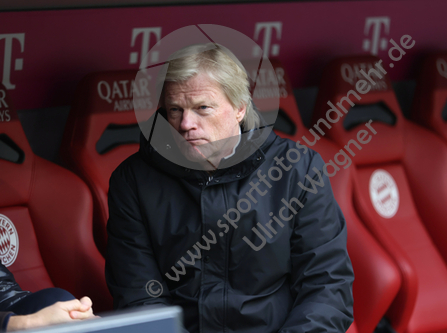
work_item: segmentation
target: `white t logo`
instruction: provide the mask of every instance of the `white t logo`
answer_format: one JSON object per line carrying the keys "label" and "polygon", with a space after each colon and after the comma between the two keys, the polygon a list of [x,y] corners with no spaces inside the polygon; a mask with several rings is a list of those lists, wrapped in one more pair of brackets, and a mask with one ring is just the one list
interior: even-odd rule
{"label": "white t logo", "polygon": [[365,36],[368,36],[371,26],[373,26],[371,39],[364,39],[363,44],[363,51],[370,51],[374,55],[378,55],[379,45],[381,50],[387,50],[387,42],[388,42],[386,38],[380,38],[381,29],[382,23],[384,27],[386,34],[389,34],[390,26],[390,17],[367,17],[365,23],[365,27],[364,32]]}
{"label": "white t logo", "polygon": [[[140,59],[141,63],[140,68],[145,68],[148,66],[147,62],[149,61],[145,57],[149,50],[150,42],[150,35],[153,34],[156,36],[156,43],[161,39],[161,27],[152,27],[148,28],[133,28],[132,33],[131,47],[135,47],[135,41],[138,35],[142,34],[142,42],[141,46]],[[136,64],[138,61],[138,52],[131,52],[130,57],[129,64]],[[151,53],[151,57],[150,62],[154,63],[158,62],[158,57],[159,55],[157,51]]]}
{"label": "white t logo", "polygon": [[[282,26],[282,22],[259,22],[261,23],[256,23],[255,28],[254,39],[257,41],[259,37],[259,33],[264,29],[264,35],[262,47],[263,49],[263,56],[267,58],[270,54],[273,56],[279,56],[279,44],[275,44],[271,45],[272,34],[272,30],[275,29],[276,31],[276,36],[277,40],[281,40]],[[259,48],[253,48],[253,56],[258,57],[260,56],[259,52]],[[271,54],[270,51],[270,45],[271,47]]]}
{"label": "white t logo", "polygon": [[[24,51],[24,47],[25,33],[18,33],[14,34],[0,34],[0,41],[5,40],[4,58],[3,65],[3,73],[2,82],[4,86],[8,89],[14,89],[16,86],[10,82],[11,67],[12,57],[12,48],[13,40],[15,39],[19,41],[21,49],[21,53],[25,52]],[[15,63],[14,70],[22,70],[23,66],[23,58],[16,58]]]}

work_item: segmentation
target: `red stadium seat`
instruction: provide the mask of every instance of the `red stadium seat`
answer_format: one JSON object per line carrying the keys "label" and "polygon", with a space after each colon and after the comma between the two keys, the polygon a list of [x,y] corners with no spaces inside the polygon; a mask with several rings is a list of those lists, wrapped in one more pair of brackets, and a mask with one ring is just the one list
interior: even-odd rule
{"label": "red stadium seat", "polygon": [[79,84],[66,126],[60,152],[64,165],[80,176],[88,185],[93,195],[94,205],[94,238],[100,252],[105,255],[107,237],[106,226],[108,218],[108,207],[107,198],[109,186],[109,180],[112,173],[119,164],[132,154],[137,152],[139,148],[139,136],[140,130],[133,109],[133,96],[146,107],[151,107],[151,97],[147,88],[147,82],[135,82],[136,70],[93,73],[86,76]]}
{"label": "red stadium seat", "polygon": [[95,312],[112,309],[112,300],[106,286],[104,275],[104,260],[97,250],[92,237],[92,202],[91,195],[86,185],[76,176],[67,170],[33,154],[18,117],[4,87],[0,84],[0,256],[4,265],[8,266],[22,289],[33,291],[55,286],[65,289],[77,297],[88,296],[92,298]]}
{"label": "red stadium seat", "polygon": [[[447,53],[438,53],[426,58],[421,69],[414,96],[411,119],[439,135],[445,144],[447,144]],[[447,181],[443,178],[433,179],[428,187],[426,177],[421,177],[418,171],[412,169],[407,172],[413,180],[411,185],[418,210],[426,226],[447,264],[447,243],[444,238],[447,233],[447,224],[445,220],[447,196]],[[413,146],[418,147],[418,151],[423,151],[428,147],[437,154],[424,154],[424,164],[427,168],[426,173],[441,176],[445,174],[445,168],[447,164],[447,158],[442,143],[433,138],[427,140],[424,130],[418,128],[419,136],[408,136],[408,147]],[[407,159],[415,165],[420,164],[421,155],[413,150],[409,150]]]}
{"label": "red stadium seat", "polygon": [[[436,332],[447,331],[447,318],[444,313],[447,308],[447,267],[426,229],[416,207],[416,189],[423,188],[428,201],[437,195],[436,191],[428,191],[426,186],[443,179],[430,171],[431,165],[425,165],[426,161],[435,163],[432,170],[439,171],[441,166],[435,158],[436,154],[442,157],[445,166],[445,150],[435,136],[404,119],[392,88],[391,83],[377,56],[361,56],[336,59],[325,69],[316,103],[313,119],[314,126],[307,139],[312,143],[324,134],[336,143],[342,153],[352,159],[355,165],[350,168],[354,174],[353,191],[349,191],[344,194],[346,201],[357,213],[368,228],[384,247],[399,267],[402,278],[402,286],[387,314],[397,332]],[[421,164],[421,156],[425,160]]]}
{"label": "red stadium seat", "polygon": [[[337,201],[341,208],[347,222],[348,230],[348,240],[347,244],[355,275],[355,279],[353,287],[354,301],[354,314],[355,320],[348,332],[353,333],[357,332],[364,333],[372,333],[394,299],[400,287],[401,279],[397,267],[369,233],[360,221],[353,207],[350,199],[353,188],[352,174],[349,168],[337,173],[331,180],[332,188]],[[280,107],[283,113],[279,121],[280,126],[274,128],[277,134],[295,141],[300,140],[303,144],[302,135],[309,137],[308,129],[303,125],[288,77],[279,61],[272,60],[273,66],[277,72],[283,75],[284,81],[278,80],[281,92]],[[338,150],[334,144],[323,138],[312,148],[320,153],[325,161],[333,159]]]}

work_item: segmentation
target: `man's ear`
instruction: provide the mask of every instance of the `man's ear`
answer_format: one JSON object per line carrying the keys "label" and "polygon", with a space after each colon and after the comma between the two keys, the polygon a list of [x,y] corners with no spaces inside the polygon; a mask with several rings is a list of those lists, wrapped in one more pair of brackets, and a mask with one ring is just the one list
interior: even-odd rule
{"label": "man's ear", "polygon": [[244,117],[246,113],[246,104],[242,104],[242,106],[236,109],[237,111],[236,118],[239,123],[241,123],[244,118]]}

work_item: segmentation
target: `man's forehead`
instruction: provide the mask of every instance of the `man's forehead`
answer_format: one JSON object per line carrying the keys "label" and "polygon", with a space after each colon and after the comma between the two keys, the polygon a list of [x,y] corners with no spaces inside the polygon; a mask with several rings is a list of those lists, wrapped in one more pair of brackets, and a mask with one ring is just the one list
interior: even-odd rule
{"label": "man's forehead", "polygon": [[206,98],[217,98],[224,93],[222,89],[219,84],[207,76],[203,77],[196,76],[186,81],[178,82],[167,82],[165,88],[165,95],[166,101],[172,102],[181,99],[181,100],[186,99],[192,100]]}

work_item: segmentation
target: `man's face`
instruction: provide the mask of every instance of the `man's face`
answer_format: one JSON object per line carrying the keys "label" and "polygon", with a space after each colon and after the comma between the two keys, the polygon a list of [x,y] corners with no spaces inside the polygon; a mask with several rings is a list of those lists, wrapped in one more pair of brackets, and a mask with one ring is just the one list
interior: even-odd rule
{"label": "man's face", "polygon": [[165,87],[165,105],[167,113],[168,121],[184,140],[175,135],[177,143],[185,156],[191,161],[201,161],[208,160],[214,165],[218,164],[221,158],[230,154],[238,140],[239,130],[239,122],[244,118],[246,106],[237,109],[232,106],[219,84],[204,74],[200,74],[184,82],[178,83],[168,82]]}

